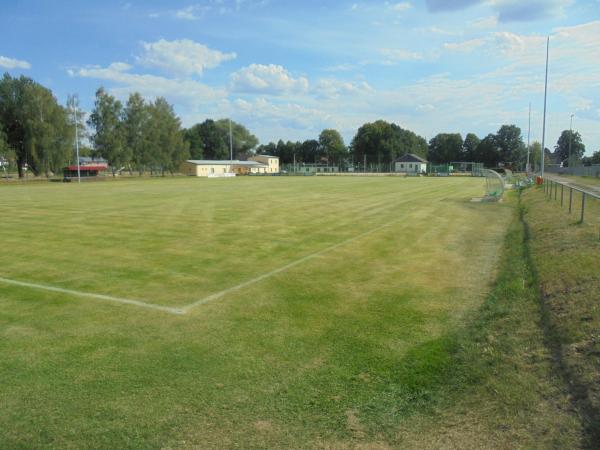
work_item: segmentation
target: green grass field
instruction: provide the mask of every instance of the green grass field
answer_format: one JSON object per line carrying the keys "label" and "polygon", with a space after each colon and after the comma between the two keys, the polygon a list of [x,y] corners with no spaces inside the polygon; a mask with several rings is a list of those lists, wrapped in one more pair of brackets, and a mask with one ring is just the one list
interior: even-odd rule
{"label": "green grass field", "polygon": [[0,282],[0,442],[4,448],[216,448],[397,446],[408,420],[435,406],[440,385],[457,383],[451,364],[457,337],[480,308],[491,288],[515,205],[471,203],[470,198],[484,194],[482,178],[265,178],[207,179],[186,178],[75,184],[6,185],[0,187],[1,278],[115,297],[187,311],[183,314]]}

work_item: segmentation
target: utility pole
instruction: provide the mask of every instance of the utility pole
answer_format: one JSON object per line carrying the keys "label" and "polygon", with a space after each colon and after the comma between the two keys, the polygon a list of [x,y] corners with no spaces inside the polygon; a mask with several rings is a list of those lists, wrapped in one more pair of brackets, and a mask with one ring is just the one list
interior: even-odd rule
{"label": "utility pole", "polygon": [[531,101],[529,104],[529,114],[528,129],[527,150],[527,158],[526,169],[526,173],[530,173],[530,141],[531,121]]}
{"label": "utility pole", "polygon": [[545,78],[544,101],[543,126],[542,139],[541,162],[541,176],[544,177],[545,153],[545,140],[546,118],[547,96],[548,74],[549,47],[549,35],[547,38],[547,44],[546,67]]}
{"label": "utility pole", "polygon": [[573,120],[574,114],[570,114],[570,128],[569,137],[568,160],[569,168],[573,167],[572,166],[572,134]]}

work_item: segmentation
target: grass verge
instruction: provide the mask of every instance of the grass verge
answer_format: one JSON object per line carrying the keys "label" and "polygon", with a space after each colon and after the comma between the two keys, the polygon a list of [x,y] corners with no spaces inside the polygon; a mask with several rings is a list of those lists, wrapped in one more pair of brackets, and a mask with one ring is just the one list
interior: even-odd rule
{"label": "grass verge", "polygon": [[595,225],[588,223],[579,224],[577,216],[570,215],[545,198],[540,189],[526,191],[523,197],[526,214],[530,257],[540,289],[543,323],[548,345],[552,350],[556,366],[568,386],[571,400],[581,417],[584,433],[581,445],[586,448],[597,448],[600,437],[600,274],[600,242]]}
{"label": "grass verge", "polygon": [[[554,346],[548,344],[548,325],[547,308],[540,301],[537,274],[530,265],[534,259],[529,252],[527,228],[523,218],[524,208],[519,204],[513,221],[509,227],[495,284],[481,309],[471,317],[470,324],[452,338],[454,354],[444,376],[445,382],[435,396],[439,401],[420,411],[400,428],[397,439],[405,448],[579,448],[587,446],[585,431],[561,371],[556,370]],[[509,201],[517,203],[516,194]]]}

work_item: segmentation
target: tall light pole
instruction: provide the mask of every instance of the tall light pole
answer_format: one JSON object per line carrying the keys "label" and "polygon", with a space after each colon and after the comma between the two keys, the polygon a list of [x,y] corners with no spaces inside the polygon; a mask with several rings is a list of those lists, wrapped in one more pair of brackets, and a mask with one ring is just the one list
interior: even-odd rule
{"label": "tall light pole", "polygon": [[572,145],[572,134],[573,120],[574,114],[570,114],[570,126],[569,137],[568,160],[569,168],[573,167],[572,166],[572,151],[571,153]]}
{"label": "tall light pole", "polygon": [[527,150],[527,152],[526,173],[530,173],[530,141],[531,121],[531,101],[529,104],[529,114],[528,129]]}
{"label": "tall light pole", "polygon": [[542,141],[541,160],[541,176],[544,177],[545,153],[545,140],[546,118],[547,97],[548,75],[548,71],[549,49],[549,37],[548,35],[547,42],[546,69],[545,76],[544,102],[543,125]]}
{"label": "tall light pole", "polygon": [[232,128],[231,119],[229,119],[229,130],[230,156],[230,161],[233,161],[233,145],[232,132]]}
{"label": "tall light pole", "polygon": [[75,129],[76,151],[77,167],[78,183],[82,182],[81,181],[80,170],[79,144],[78,141],[78,121],[77,112],[78,114],[76,103],[75,105],[76,100],[73,103],[73,110]]}

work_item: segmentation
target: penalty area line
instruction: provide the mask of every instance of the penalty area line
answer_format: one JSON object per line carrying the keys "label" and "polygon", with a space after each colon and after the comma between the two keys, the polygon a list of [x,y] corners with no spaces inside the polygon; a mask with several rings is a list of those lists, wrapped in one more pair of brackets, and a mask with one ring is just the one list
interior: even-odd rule
{"label": "penalty area line", "polygon": [[182,307],[181,310],[185,313],[196,307],[219,299],[230,293],[234,292],[290,269],[305,262],[318,257],[324,254],[379,231],[382,229],[399,222],[401,220],[395,220],[382,225],[323,249],[311,254],[305,256],[299,259],[273,270],[254,278],[205,297],[197,301]]}
{"label": "penalty area line", "polygon": [[174,308],[147,303],[141,301],[117,297],[99,294],[84,292],[52,286],[27,282],[4,278],[0,277],[0,282],[2,283],[29,288],[54,292],[80,297],[89,298],[109,302],[124,304],[151,309],[166,312],[173,314],[180,315],[185,314],[185,311],[179,308]]}

